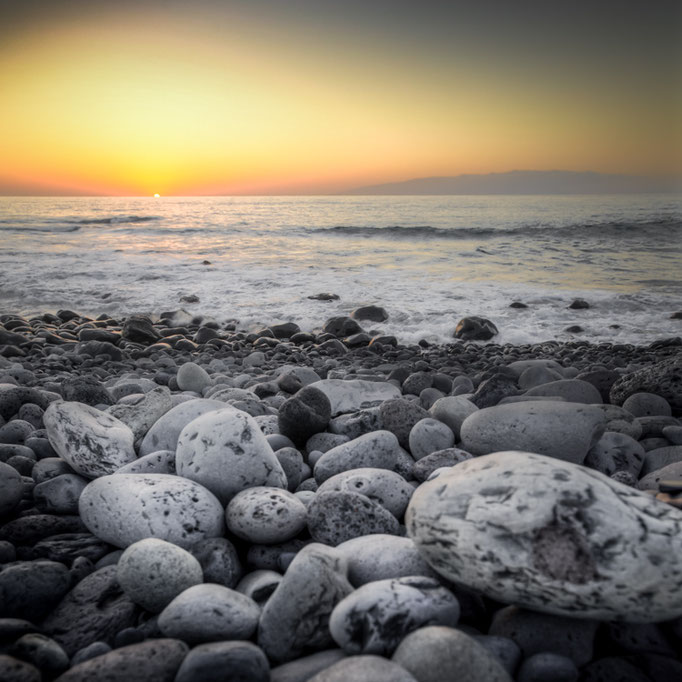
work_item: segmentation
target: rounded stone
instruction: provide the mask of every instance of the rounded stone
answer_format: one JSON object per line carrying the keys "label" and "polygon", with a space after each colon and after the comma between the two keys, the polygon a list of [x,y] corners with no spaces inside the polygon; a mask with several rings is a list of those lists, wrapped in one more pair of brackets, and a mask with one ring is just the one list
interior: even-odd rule
{"label": "rounded stone", "polygon": [[79,512],[83,522],[90,532],[106,542],[121,548],[148,537],[161,539],[185,548],[206,537],[222,536],[224,529],[224,510],[218,499],[209,491],[198,483],[180,477],[163,474],[127,474],[101,477],[93,481],[85,488],[79,500]]}
{"label": "rounded stone", "polygon": [[4,462],[0,462],[0,518],[13,510],[19,503],[23,496],[24,488],[21,475],[15,469]]}
{"label": "rounded stone", "polygon": [[392,660],[414,675],[419,682],[443,682],[447,680],[464,680],[494,682],[512,682],[512,679],[494,655],[472,637],[457,629],[436,625],[429,625],[409,634],[402,640],[392,656]]}
{"label": "rounded stone", "polygon": [[190,551],[199,562],[202,569],[205,582],[223,585],[233,589],[242,575],[242,568],[240,560],[234,545],[225,537],[214,537],[200,540],[191,546]]}
{"label": "rounded stone", "polygon": [[376,502],[394,515],[397,519],[401,519],[415,489],[403,477],[393,471],[385,469],[369,468],[360,468],[343,472],[335,475],[323,482],[318,488],[317,493],[336,491],[359,493]]}
{"label": "rounded stone", "polygon": [[280,433],[288,437],[295,443],[302,445],[314,434],[324,431],[331,419],[331,404],[326,394],[313,386],[306,386],[301,389],[293,396],[285,401],[278,410],[278,425]]}
{"label": "rounded stone", "polygon": [[520,668],[516,680],[520,682],[571,682],[577,682],[580,672],[572,660],[563,656],[547,652],[543,652],[534,655],[524,660]]}
{"label": "rounded stone", "polygon": [[154,538],[147,538],[134,543],[123,552],[117,564],[117,578],[120,586],[131,600],[149,612],[158,613],[179,594],[186,589],[203,581],[203,573],[199,561],[187,551],[174,544]]}
{"label": "rounded stone", "polygon": [[34,665],[41,670],[53,675],[65,670],[69,665],[69,658],[61,646],[51,638],[39,633],[29,633],[20,637],[12,646],[10,652],[13,655]]}
{"label": "rounded stone", "polygon": [[605,422],[602,411],[597,408],[580,404],[541,401],[506,404],[482,409],[467,417],[461,427],[461,447],[475,456],[513,449],[546,455],[557,459],[580,464],[585,458],[589,449],[594,445],[604,432]]}
{"label": "rounded stone", "polygon": [[260,430],[252,416],[232,408],[207,413],[190,422],[182,431],[178,439],[176,454],[176,468],[178,475],[197,482],[206,487],[225,505],[239,492],[250,487],[265,486],[287,489],[286,476],[266,438]]}
{"label": "rounded stone", "polygon": [[70,572],[63,563],[41,559],[33,561],[19,561],[0,567],[0,599],[2,617],[23,618],[38,622],[66,594],[70,586]]}
{"label": "rounded stone", "polygon": [[452,447],[455,441],[455,435],[449,426],[439,420],[432,418],[425,418],[416,423],[410,431],[409,440],[409,448],[413,458],[418,460],[434,452]]}
{"label": "rounded stone", "polygon": [[41,671],[31,664],[4,653],[0,653],[0,679],[7,682],[41,682],[42,678]]}
{"label": "rounded stone", "polygon": [[522,452],[499,452],[464,462],[417,488],[406,513],[406,528],[425,559],[436,571],[453,581],[499,601],[517,604],[537,611],[595,619],[657,622],[682,615],[682,570],[677,559],[682,551],[682,512],[645,494],[616,482],[590,469],[541,455]]}
{"label": "rounded stone", "polygon": [[639,392],[631,395],[623,402],[622,407],[636,417],[653,416],[671,416],[672,413],[670,405],[666,399],[653,393]]}
{"label": "rounded stone", "polygon": [[454,466],[460,462],[465,461],[473,457],[469,452],[456,448],[448,448],[448,449],[437,451],[420,459],[413,467],[413,475],[417,481],[422,482],[428,479],[433,472],[441,468]]}
{"label": "rounded stone", "polygon": [[399,388],[390,383],[358,380],[325,379],[309,384],[326,394],[331,404],[332,417],[349,412],[354,412],[369,407],[381,404],[385,401],[399,397],[401,393]]}
{"label": "rounded stone", "polygon": [[233,497],[226,509],[227,528],[237,536],[252,543],[265,544],[272,544],[286,541],[298,535],[306,526],[306,506],[294,495],[288,491],[275,488],[258,486],[244,490]]}
{"label": "rounded stone", "polygon": [[174,682],[223,682],[228,679],[232,682],[270,682],[270,668],[266,656],[260,648],[247,641],[230,641],[201,644],[193,648],[185,658],[180,667],[175,678]]}
{"label": "rounded stone", "polygon": [[248,640],[257,628],[260,612],[260,608],[253,600],[236,591],[220,585],[207,583],[190,587],[172,600],[159,615],[158,624],[160,631],[166,636],[180,639],[192,645],[206,642],[228,640]]}
{"label": "rounded stone", "polygon": [[318,492],[308,507],[308,527],[311,537],[317,542],[333,546],[359,536],[379,533],[397,535],[401,531],[396,517],[383,507],[362,494],[343,491]]}
{"label": "rounded stone", "polygon": [[137,455],[133,447],[134,435],[128,426],[114,417],[87,405],[75,402],[54,401],[45,411],[44,420],[48,438],[53,448],[72,468],[75,472],[90,479],[113,473],[122,466],[136,459]]}
{"label": "rounded stone", "polygon": [[35,486],[33,490],[34,499],[41,508],[50,513],[61,514],[78,514],[78,499],[89,482],[84,477],[71,473],[66,473],[47,480]]}
{"label": "rounded stone", "polygon": [[274,591],[282,580],[283,576],[275,571],[264,569],[258,569],[247,574],[241,579],[235,589],[239,592],[251,598],[260,605],[263,605]]}
{"label": "rounded stone", "polygon": [[380,419],[384,429],[393,433],[396,437],[401,447],[405,448],[409,448],[409,435],[414,425],[419,421],[431,415],[418,404],[403,398],[399,399],[387,400],[381,404],[379,411]]}
{"label": "rounded stone", "polygon": [[206,388],[212,385],[212,379],[205,369],[193,362],[185,362],[179,368],[176,376],[178,387],[181,391],[192,391],[200,394]]}
{"label": "rounded stone", "polygon": [[457,623],[460,612],[459,604],[455,596],[435,579],[418,576],[400,578],[370,582],[360,587],[337,604],[330,617],[329,626],[333,638],[340,647],[350,654],[374,654],[390,656],[403,638],[411,632],[427,624],[453,626]]}
{"label": "rounded stone", "polygon": [[602,396],[595,386],[588,382],[577,379],[561,379],[537,386],[526,391],[525,396],[555,396],[564,398],[568,402],[586,404],[599,404],[603,402]]}
{"label": "rounded stone", "polygon": [[479,409],[479,408],[466,398],[458,395],[459,396],[446,396],[436,401],[429,409],[430,416],[444,423],[450,428],[457,438],[459,438],[461,426],[465,419]]}
{"label": "rounded stone", "polygon": [[637,478],[642,468],[646,454],[643,447],[635,440],[629,436],[621,433],[606,431],[588,452],[584,461],[585,465],[609,476],[618,471],[625,471]]}

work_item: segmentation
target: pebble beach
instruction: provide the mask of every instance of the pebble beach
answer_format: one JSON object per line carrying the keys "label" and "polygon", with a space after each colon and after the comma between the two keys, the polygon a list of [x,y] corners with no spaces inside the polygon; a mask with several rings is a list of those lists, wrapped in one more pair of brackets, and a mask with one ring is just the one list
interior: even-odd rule
{"label": "pebble beach", "polygon": [[575,340],[522,344],[500,343],[495,320],[478,317],[451,320],[450,341],[410,343],[385,332],[386,312],[378,303],[301,328],[295,322],[273,323],[256,330],[179,310],[144,316],[83,315],[70,310],[30,315],[0,314],[0,677],[3,681],[154,680],[181,682],[232,680],[285,682],[387,681],[653,682],[682,678],[682,338],[668,335],[643,345]]}

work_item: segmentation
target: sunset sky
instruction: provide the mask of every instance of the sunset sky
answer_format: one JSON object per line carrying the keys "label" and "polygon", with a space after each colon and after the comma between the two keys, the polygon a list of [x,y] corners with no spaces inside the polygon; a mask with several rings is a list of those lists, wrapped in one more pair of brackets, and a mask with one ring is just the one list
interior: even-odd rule
{"label": "sunset sky", "polygon": [[0,194],[163,194],[320,193],[415,177],[530,169],[586,170],[643,175],[682,174],[682,5],[675,0],[542,2],[474,0],[444,2],[389,0],[115,0],[20,0],[0,4]]}

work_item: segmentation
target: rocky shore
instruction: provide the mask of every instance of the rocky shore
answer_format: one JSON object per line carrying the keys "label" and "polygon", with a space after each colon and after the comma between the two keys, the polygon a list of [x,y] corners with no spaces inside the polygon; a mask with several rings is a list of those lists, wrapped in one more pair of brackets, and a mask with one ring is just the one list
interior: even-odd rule
{"label": "rocky shore", "polygon": [[497,331],[480,317],[458,323],[461,338],[448,345],[406,344],[371,331],[382,310],[370,305],[350,317],[332,318],[314,332],[287,322],[251,332],[179,311],[118,319],[84,317],[66,310],[29,319],[0,314],[0,679],[4,682],[155,681],[389,682],[464,680],[502,682],[654,682],[682,679],[682,339],[663,339],[645,347],[577,342],[515,346],[464,340]]}

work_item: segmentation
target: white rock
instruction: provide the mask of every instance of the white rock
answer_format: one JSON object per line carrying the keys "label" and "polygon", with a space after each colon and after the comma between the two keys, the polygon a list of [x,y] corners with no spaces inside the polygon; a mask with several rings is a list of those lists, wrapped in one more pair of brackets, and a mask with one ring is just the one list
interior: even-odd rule
{"label": "white rock", "polygon": [[87,478],[93,478],[112,473],[122,466],[136,459],[137,456],[133,447],[134,435],[128,426],[114,417],[82,403],[59,401],[50,404],[44,414],[43,418],[49,441],[56,452],[78,473]]}
{"label": "white rock", "polygon": [[324,392],[330,401],[333,417],[346,412],[353,412],[382,403],[387,400],[401,397],[401,390],[396,386],[386,382],[378,382],[359,380],[326,379],[314,382],[310,385]]}
{"label": "white rock", "polygon": [[79,498],[79,513],[88,530],[101,539],[115,546],[124,548],[139,540],[150,537],[158,538],[187,548],[203,538],[221,536],[224,531],[224,510],[218,499],[204,487],[195,482],[176,476],[164,474],[127,474],[104,476],[89,483]]}
{"label": "white rock", "polygon": [[164,386],[158,386],[154,389],[142,395],[142,399],[134,404],[121,404],[113,405],[106,411],[129,426],[133,432],[135,440],[142,438],[149,430],[172,406],[170,390]]}
{"label": "white rock", "polygon": [[682,514],[679,510],[590,469],[537,454],[511,451],[499,452],[460,463],[436,479],[422,484],[413,496],[405,516],[407,529],[425,560],[443,576],[494,599],[543,612],[591,619],[648,622],[668,620],[682,616]]}
{"label": "white rock", "polygon": [[176,468],[178,475],[199,482],[216,495],[225,506],[241,490],[257,486],[268,486],[287,489],[286,475],[268,442],[252,416],[230,407],[221,410],[210,412],[192,421],[184,427],[178,439],[176,454]]}
{"label": "white rock", "polygon": [[212,380],[209,374],[200,366],[193,362],[185,362],[179,368],[176,376],[178,387],[183,391],[192,391],[200,394],[204,389],[212,384]]}

